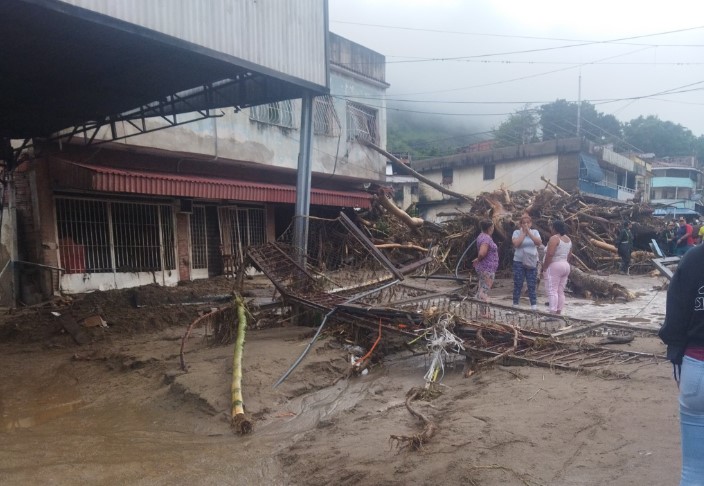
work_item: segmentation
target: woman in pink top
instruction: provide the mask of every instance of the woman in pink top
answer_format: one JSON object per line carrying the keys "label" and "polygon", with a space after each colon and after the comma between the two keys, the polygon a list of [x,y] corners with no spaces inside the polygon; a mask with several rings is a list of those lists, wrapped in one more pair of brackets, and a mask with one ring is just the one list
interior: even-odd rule
{"label": "woman in pink top", "polygon": [[555,314],[561,314],[564,306],[565,297],[564,292],[570,271],[570,265],[567,261],[571,255],[571,250],[572,244],[571,240],[566,234],[566,224],[561,220],[554,220],[551,226],[553,233],[548,242],[545,259],[543,266],[543,274],[545,279],[550,311]]}

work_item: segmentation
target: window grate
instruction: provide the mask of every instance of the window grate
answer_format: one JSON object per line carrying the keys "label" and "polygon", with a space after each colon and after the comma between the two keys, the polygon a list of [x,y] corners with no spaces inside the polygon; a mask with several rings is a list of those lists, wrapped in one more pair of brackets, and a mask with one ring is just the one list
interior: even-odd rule
{"label": "window grate", "polygon": [[378,144],[377,110],[361,104],[352,102],[347,102],[347,138],[350,142],[359,138]]}
{"label": "window grate", "polygon": [[314,133],[316,134],[328,136],[340,136],[340,122],[335,109],[332,97],[328,95],[324,96],[315,98],[313,113],[313,119]]}
{"label": "window grate", "polygon": [[57,227],[59,242],[59,251],[61,262],[67,273],[91,273],[136,272],[170,270],[175,269],[175,264],[173,212],[171,206],[138,203],[113,202],[68,198],[56,198]]}
{"label": "window grate", "polygon": [[297,119],[295,107],[292,100],[285,100],[263,105],[254,106],[250,108],[250,119],[257,122],[275,125],[290,128],[297,128]]}
{"label": "window grate", "polygon": [[59,252],[61,264],[67,273],[97,273],[113,271],[110,245],[108,207],[107,203],[99,201],[90,201],[70,199],[56,199],[56,210]]}
{"label": "window grate", "polygon": [[259,245],[266,242],[266,225],[265,210],[262,208],[250,208],[229,207],[220,209],[221,232],[223,252],[235,256],[238,262],[243,261],[248,247],[254,245]]}
{"label": "window grate", "polygon": [[192,264],[192,269],[207,269],[208,265],[206,219],[205,207],[201,206],[194,206],[193,211],[190,217]]}

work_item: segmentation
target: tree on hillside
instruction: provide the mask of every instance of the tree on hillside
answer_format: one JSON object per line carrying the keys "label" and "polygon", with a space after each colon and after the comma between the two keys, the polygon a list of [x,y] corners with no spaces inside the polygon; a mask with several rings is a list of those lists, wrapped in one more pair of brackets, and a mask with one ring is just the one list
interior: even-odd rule
{"label": "tree on hillside", "polygon": [[704,135],[700,135],[696,140],[695,145],[695,155],[696,155],[699,162],[700,166],[704,165]]}
{"label": "tree on hillside", "polygon": [[694,155],[698,148],[701,153],[704,148],[704,140],[700,143],[690,130],[681,125],[668,121],[662,121],[656,116],[651,115],[647,117],[641,116],[628,122],[624,126],[624,139],[632,146],[644,153],[654,153],[657,157],[668,156],[681,156]]}
{"label": "tree on hillside", "polygon": [[455,153],[457,148],[465,146],[480,140],[481,129],[468,124],[459,122],[449,117],[443,117],[432,115],[426,115],[390,110],[387,115],[387,150],[393,153],[409,153],[414,157],[447,155]]}
{"label": "tree on hillside", "polygon": [[493,136],[496,148],[530,143],[539,142],[539,121],[536,111],[527,108],[513,113],[503,122],[497,127],[493,129]]}
{"label": "tree on hillside", "polygon": [[[563,99],[559,99],[552,103],[540,106],[540,124],[542,128],[543,140],[571,137],[577,136],[577,123],[578,103],[568,102]],[[620,122],[612,115],[601,113],[591,103],[582,102],[580,114],[581,124],[580,131],[581,136],[591,141],[599,144],[612,143],[617,144],[621,137],[622,131]]]}

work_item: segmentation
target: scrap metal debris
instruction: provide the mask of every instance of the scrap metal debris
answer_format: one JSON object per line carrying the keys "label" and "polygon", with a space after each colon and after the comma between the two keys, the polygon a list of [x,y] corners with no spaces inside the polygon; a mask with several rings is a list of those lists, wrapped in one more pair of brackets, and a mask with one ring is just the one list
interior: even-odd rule
{"label": "scrap metal debris", "polygon": [[[401,335],[413,342],[420,336],[431,336],[432,364],[425,378],[432,382],[440,373],[448,351],[467,355],[484,366],[494,362],[509,360],[527,364],[571,370],[584,370],[658,358],[652,355],[561,342],[558,335],[567,328],[572,336],[582,329],[591,329],[594,323],[493,304],[486,304],[467,297],[460,292],[432,292],[401,281],[404,277],[390,258],[381,256],[380,251],[344,214],[334,220],[314,218],[309,221],[311,242],[304,264],[298,263],[294,249],[286,239],[251,249],[248,256],[272,281],[285,301],[293,302],[313,310],[327,312],[314,337],[299,358],[277,384],[282,382],[302,360],[315,342],[327,322],[347,323],[377,331],[376,336]],[[630,300],[634,296],[622,286],[613,284],[575,269],[576,282],[598,295]],[[502,207],[506,207],[508,199],[504,198]],[[447,329],[451,321],[453,332]],[[602,328],[609,323],[599,323]]]}

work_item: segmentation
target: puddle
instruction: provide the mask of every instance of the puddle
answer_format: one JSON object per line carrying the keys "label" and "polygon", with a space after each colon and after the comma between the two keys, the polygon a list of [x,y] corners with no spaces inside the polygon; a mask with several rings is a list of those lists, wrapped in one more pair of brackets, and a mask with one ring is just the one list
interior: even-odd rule
{"label": "puddle", "polygon": [[0,430],[11,431],[16,429],[29,428],[46,422],[77,410],[83,406],[83,401],[79,399],[68,402],[52,404],[43,408],[36,406],[25,409],[8,410],[0,404],[0,410],[4,410],[0,417]]}
{"label": "puddle", "polygon": [[25,383],[15,383],[0,387],[0,431],[9,431],[34,427],[73,412],[85,405],[75,384],[71,378],[59,373],[39,378],[30,376]]}

